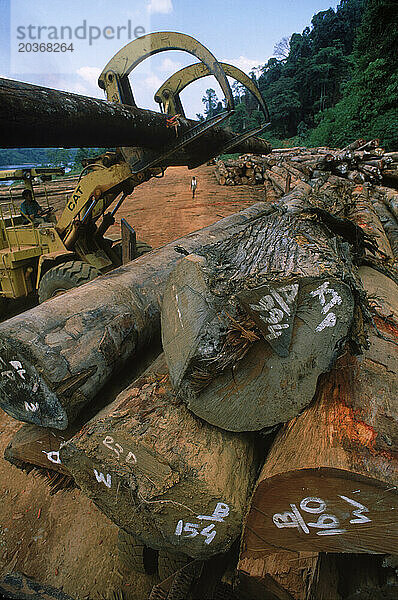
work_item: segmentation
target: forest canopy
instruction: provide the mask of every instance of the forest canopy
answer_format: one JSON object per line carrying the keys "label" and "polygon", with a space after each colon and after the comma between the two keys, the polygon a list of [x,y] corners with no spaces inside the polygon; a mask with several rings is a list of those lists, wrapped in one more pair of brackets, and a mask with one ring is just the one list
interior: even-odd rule
{"label": "forest canopy", "polygon": [[[271,124],[264,135],[273,144],[342,147],[359,138],[379,138],[383,146],[390,151],[398,148],[398,0],[341,0],[336,9],[330,8],[314,15],[309,26],[302,31],[283,38],[276,44],[273,57],[250,73],[251,78],[256,82],[267,103],[271,117]],[[0,149],[0,167],[29,163],[80,166],[80,158],[101,153],[104,149],[19,149]],[[240,83],[234,82],[232,88],[236,104],[235,111],[228,123],[237,134],[257,126],[264,121],[264,117],[252,95]],[[203,97],[204,114],[197,114],[198,119],[210,118],[224,109],[213,88],[208,88]]]}
{"label": "forest canopy", "polygon": [[[342,0],[335,10],[331,8],[315,14],[310,25],[303,31],[284,38],[275,46],[274,56],[265,63],[252,71],[250,75],[257,84],[267,103],[271,116],[271,125],[264,136],[272,140],[291,140],[293,146],[298,143],[316,146],[343,146],[360,137],[369,138],[378,137],[387,149],[398,149],[398,0]],[[233,90],[237,107],[229,122],[235,131],[239,132],[257,125],[263,118],[252,96],[240,84],[233,84]],[[221,109],[213,89],[209,89],[204,98],[205,118]]]}

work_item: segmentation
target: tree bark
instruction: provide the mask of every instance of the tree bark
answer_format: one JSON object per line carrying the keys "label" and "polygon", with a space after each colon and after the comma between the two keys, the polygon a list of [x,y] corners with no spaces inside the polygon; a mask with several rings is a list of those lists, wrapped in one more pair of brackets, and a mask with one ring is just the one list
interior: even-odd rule
{"label": "tree bark", "polygon": [[160,332],[160,308],[165,282],[173,267],[181,257],[174,249],[178,243],[189,252],[197,250],[210,241],[223,240],[232,233],[237,234],[252,221],[256,221],[275,208],[259,203],[241,212],[226,218],[198,232],[193,233],[69,292],[0,324],[0,407],[16,419],[44,427],[64,429],[74,420],[85,404],[97,394],[104,384],[143,348],[158,339]]}
{"label": "tree bark", "polygon": [[[373,237],[377,245],[376,258],[382,262],[394,263],[394,256],[390,244],[378,215],[369,197],[370,191],[363,186],[357,186],[352,192],[352,197],[354,201],[354,205],[348,213],[347,217],[353,222],[362,228],[365,232]],[[367,251],[368,258],[371,258],[370,252]]]}
{"label": "tree bark", "polygon": [[72,474],[79,486],[112,521],[154,549],[162,548],[184,553],[194,558],[204,558],[227,551],[240,533],[247,504],[255,479],[258,463],[252,438],[230,434],[209,426],[195,417],[181,404],[177,403],[171,387],[163,354],[143,375],[117,397],[116,401],[101,412],[60,450],[61,461]]}
{"label": "tree bark", "polygon": [[372,202],[375,210],[382,224],[385,233],[390,245],[394,259],[395,265],[397,265],[398,257],[398,223],[391,211],[387,207],[383,201],[376,198],[372,198]]}
{"label": "tree bark", "polygon": [[[106,101],[5,79],[0,79],[0,126],[2,147],[103,147],[136,146],[158,150],[176,141],[176,133],[173,127],[167,127],[167,115],[134,107],[112,103]],[[210,147],[213,155],[217,155],[217,150],[237,136],[233,132],[216,126],[187,148],[185,154],[177,164],[188,164],[203,155],[208,158]],[[261,138],[251,138],[234,147],[234,152],[251,152],[267,154],[271,150],[270,144]],[[179,136],[199,122],[180,118]]]}
{"label": "tree bark", "polygon": [[73,598],[66,594],[60,589],[34,581],[22,573],[16,572],[5,574],[5,576],[0,580],[0,592],[3,598],[9,600],[13,599],[16,600],[74,600]]}
{"label": "tree bark", "polygon": [[398,576],[388,564],[388,559],[382,556],[359,554],[304,553],[281,551],[274,554],[256,559],[254,558],[241,560],[238,566],[239,580],[238,590],[245,599],[258,600],[395,600],[398,592]]}
{"label": "tree bark", "polygon": [[181,398],[196,415],[214,425],[230,431],[259,430],[285,421],[296,415],[312,401],[319,375],[330,369],[349,330],[353,316],[354,302],[353,295],[355,271],[345,244],[340,244],[339,238],[321,224],[305,216],[306,204],[295,191],[290,195],[292,204],[285,214],[271,214],[224,241],[202,249],[201,255],[188,256],[179,263],[167,282],[162,309],[162,340],[172,382]]}
{"label": "tree bark", "polygon": [[[260,557],[281,548],[301,552],[306,551],[376,553],[398,553],[398,531],[396,526],[398,470],[398,412],[395,400],[397,396],[398,286],[390,281],[387,287],[381,279],[386,277],[368,268],[362,275],[369,295],[374,298],[380,288],[389,289],[388,306],[381,297],[377,297],[379,316],[373,317],[384,338],[371,332],[369,349],[360,360],[347,353],[338,362],[332,372],[322,377],[313,404],[301,415],[284,426],[275,441],[258,480],[245,525],[242,546],[242,558]],[[391,314],[387,320],[384,315],[387,311]]]}

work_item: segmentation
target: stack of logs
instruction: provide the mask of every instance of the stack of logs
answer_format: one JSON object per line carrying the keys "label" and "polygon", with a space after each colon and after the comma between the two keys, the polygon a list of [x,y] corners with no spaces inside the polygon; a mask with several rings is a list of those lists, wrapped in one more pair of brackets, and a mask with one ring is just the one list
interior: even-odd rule
{"label": "stack of logs", "polygon": [[[234,596],[242,600],[334,600],[395,598],[398,592],[397,564],[398,454],[397,357],[398,328],[397,221],[391,209],[371,189],[335,175],[313,185],[299,178],[293,190],[274,203],[260,203],[151,253],[121,268],[0,325],[0,406],[15,418],[27,422],[6,449],[6,458],[21,468],[49,467],[62,478],[72,480],[114,523],[152,549],[186,555],[186,560],[201,561],[229,552],[240,539],[240,552]],[[144,347],[156,343],[161,330],[163,352],[156,361],[83,427],[85,408],[123,365],[133,365]],[[174,595],[173,586],[162,597],[195,597]],[[203,598],[214,597],[209,589]]]}
{"label": "stack of logs", "polygon": [[269,154],[264,156],[248,155],[243,155],[238,158],[224,161],[218,160],[216,164],[215,175],[220,185],[264,184],[268,190],[273,189],[277,195],[287,193],[298,181],[303,180],[307,181],[323,172],[328,172],[347,179],[359,184],[366,182],[388,185],[397,185],[398,179],[398,152],[387,152],[379,146],[379,140],[366,141],[360,139],[341,150],[326,148],[307,148],[303,147],[275,149]]}

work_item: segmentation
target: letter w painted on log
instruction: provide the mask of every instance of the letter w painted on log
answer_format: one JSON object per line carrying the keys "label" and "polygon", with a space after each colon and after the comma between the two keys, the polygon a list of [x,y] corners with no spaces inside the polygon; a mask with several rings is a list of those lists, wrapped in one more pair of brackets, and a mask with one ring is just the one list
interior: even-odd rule
{"label": "letter w painted on log", "polygon": [[98,473],[99,472],[95,469],[94,468],[94,473],[97,480],[97,482],[101,483],[101,482],[105,484],[108,488],[111,488],[111,475],[109,474],[106,475],[106,480],[104,475],[102,472]]}

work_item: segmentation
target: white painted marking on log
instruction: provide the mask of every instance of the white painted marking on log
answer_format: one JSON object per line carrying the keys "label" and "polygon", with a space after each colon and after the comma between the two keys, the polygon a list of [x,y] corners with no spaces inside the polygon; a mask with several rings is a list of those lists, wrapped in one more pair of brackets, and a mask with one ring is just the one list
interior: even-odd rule
{"label": "white painted marking on log", "polygon": [[305,533],[309,533],[309,530],[300,513],[297,508],[296,504],[292,504],[292,502],[290,505],[292,509],[292,511],[295,516],[297,520],[297,521],[302,528]]}
{"label": "white painted marking on log", "polygon": [[115,453],[117,453],[119,459],[121,453],[125,452],[124,451],[123,447],[121,446],[117,443],[115,443]]}
{"label": "white painted marking on log", "polygon": [[271,291],[272,295],[279,304],[285,313],[290,316],[291,312],[289,307],[288,305],[283,299],[279,293],[275,290]]}
{"label": "white painted marking on log", "polygon": [[[111,436],[106,436],[103,441],[102,444],[116,454],[118,461],[123,453],[124,455],[124,448],[119,444],[115,442]],[[133,452],[129,451],[126,457],[125,462],[128,464],[137,464],[137,458]]]}
{"label": "white painted marking on log", "polygon": [[14,380],[14,371],[8,370],[9,371],[4,371],[0,374],[2,374],[2,376],[6,376],[9,379]]}
{"label": "white painted marking on log", "polygon": [[[257,304],[249,304],[253,311],[259,312],[262,320],[268,324],[268,329],[269,333],[264,338],[269,341],[276,339],[282,335],[282,330],[290,328],[288,323],[281,323],[285,316],[291,316],[291,307],[288,305],[293,303],[298,293],[299,284],[292,284],[287,286],[273,290],[268,294],[262,297]],[[279,304],[280,308],[275,307],[275,301]]]}
{"label": "white painted marking on log", "polygon": [[308,534],[310,532],[306,524],[298,510],[296,504],[291,504],[292,511],[287,511],[283,513],[277,513],[273,515],[273,521],[277,528],[291,528],[293,527],[299,529],[301,528],[304,532]]}
{"label": "white painted marking on log", "polygon": [[308,526],[310,527],[322,529],[334,529],[338,528],[340,524],[339,519],[335,515],[324,513],[319,516],[316,522],[308,522]]}
{"label": "white painted marking on log", "polygon": [[282,320],[284,316],[284,312],[280,309],[276,308],[272,308],[269,312],[269,316],[265,318],[266,322],[273,324],[271,325],[275,325],[278,323]]}
{"label": "white painted marking on log", "polygon": [[323,536],[339,535],[346,532],[348,530],[344,529],[331,529],[330,530],[326,530],[318,531],[316,535]]}
{"label": "white painted marking on log", "polygon": [[175,534],[176,536],[180,536],[182,534],[183,528],[183,520],[179,520],[176,527]]}
{"label": "white painted marking on log", "polygon": [[369,509],[363,505],[343,495],[338,496],[358,509],[353,511],[353,513],[357,518],[352,520],[351,518],[350,523],[354,524],[355,523],[364,523],[371,522],[371,519],[365,515],[361,514],[364,512],[369,512]]}
{"label": "white painted marking on log", "polygon": [[182,328],[183,328],[183,323],[181,311],[179,305],[179,298],[177,290],[175,285],[173,283],[172,288],[175,296],[176,306],[176,307],[180,323]]}
{"label": "white painted marking on log", "polygon": [[216,535],[215,524],[211,524],[204,529],[199,533],[206,538],[204,543],[208,545],[209,544],[210,544]]}
{"label": "white painted marking on log", "polygon": [[[300,508],[305,511],[311,513],[315,514],[322,513],[326,508],[326,503],[321,499],[317,497],[308,497],[303,499],[300,503]],[[316,507],[307,506],[311,503],[312,504],[319,504],[319,506],[315,508]]]}
{"label": "white painted marking on log", "polygon": [[93,469],[94,471],[94,473],[98,483],[103,483],[109,488],[111,488],[111,475],[109,474],[106,475],[106,479],[102,472],[98,473],[99,472],[95,469]]}
{"label": "white painted marking on log", "polygon": [[331,293],[332,297],[330,301],[324,306],[322,310],[324,314],[327,314],[333,306],[337,305],[341,305],[342,301],[342,299],[335,290],[331,289],[328,289],[327,292]]}
{"label": "white painted marking on log", "polygon": [[199,530],[200,525],[196,523],[186,523],[183,529],[183,531],[188,534],[187,535],[183,537],[191,538],[195,537],[200,534],[199,533],[198,528]]}
{"label": "white painted marking on log", "polygon": [[336,316],[335,314],[331,312],[332,313],[328,313],[321,323],[316,327],[315,331],[318,332],[324,331],[322,330],[329,327],[334,327],[337,321]]}
{"label": "white painted marking on log", "polygon": [[18,373],[23,380],[25,380],[24,373],[25,375],[26,371],[25,368],[24,370],[22,364],[18,361],[10,361],[10,363]]}
{"label": "white painted marking on log", "polygon": [[284,329],[288,329],[289,325],[285,323],[286,324],[281,324],[269,325],[268,329],[270,333],[265,336],[266,341],[267,340],[273,340],[282,335],[282,330]]}
{"label": "white painted marking on log", "polygon": [[201,520],[209,520],[214,521],[223,522],[225,517],[226,518],[229,514],[230,509],[228,505],[224,503],[220,502],[218,502],[215,509],[212,515],[198,515],[197,518]]}
{"label": "white painted marking on log", "polygon": [[113,444],[114,440],[111,436],[106,436],[102,443],[108,448],[113,451],[114,450],[111,444]]}
{"label": "white painted marking on log", "polygon": [[[177,522],[175,533],[176,536],[180,536],[185,533],[184,537],[189,538],[195,537],[199,534],[206,538],[204,542],[206,545],[210,544],[216,535],[215,523],[212,523],[200,530],[201,525],[197,523],[184,523],[182,519]],[[212,514],[213,515],[199,515],[196,517],[200,520],[209,520],[219,522],[224,522],[224,519],[229,515],[230,509],[228,504],[222,502],[218,502]]]}
{"label": "white painted marking on log", "polygon": [[34,403],[29,403],[26,401],[24,402],[25,410],[28,412],[37,412],[39,408],[39,406],[38,402]]}
{"label": "white painted marking on log", "polygon": [[60,451],[49,451],[51,452],[42,451],[42,453],[46,454],[47,457],[49,461],[55,464],[62,464],[60,459],[59,452]]}
{"label": "white painted marking on log", "polygon": [[292,304],[295,300],[297,296],[299,288],[299,283],[294,283],[296,284],[290,284],[282,288],[279,288],[279,292],[283,293],[288,304]]}
{"label": "white painted marking on log", "polygon": [[[343,302],[341,298],[338,294],[333,288],[329,288],[329,282],[327,281],[320,286],[315,290],[311,291],[310,293],[313,297],[318,296],[321,304],[324,308],[323,309],[324,315],[329,311],[331,307],[337,304],[339,305]],[[330,294],[332,297],[328,304],[326,298],[326,294]]]}
{"label": "white painted marking on log", "polygon": [[137,459],[134,453],[133,452],[129,452],[126,458],[126,463],[131,464],[135,464],[137,463]]}
{"label": "white painted marking on log", "polygon": [[[320,529],[315,533],[320,536],[335,535],[339,535],[344,533],[348,530],[340,527],[340,522],[337,516],[333,514],[325,513],[327,503],[322,499],[318,497],[307,497],[300,501],[300,509],[306,512],[319,515],[317,521],[305,523],[304,519],[295,504],[290,504],[292,510],[282,513],[275,513],[273,516],[273,522],[279,528],[293,528],[302,529],[304,533],[310,533],[308,527]],[[338,497],[347,502],[357,509],[352,512],[356,518],[350,519],[350,524],[361,524],[371,522],[370,518],[362,513],[369,512],[368,508],[356,501],[343,495]],[[361,492],[359,489],[351,493]]]}

